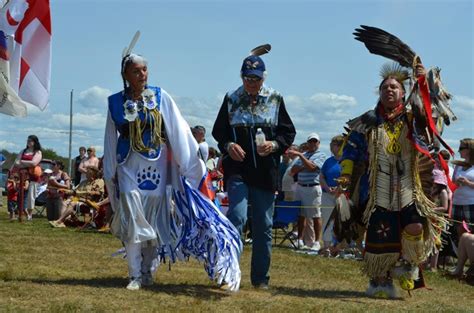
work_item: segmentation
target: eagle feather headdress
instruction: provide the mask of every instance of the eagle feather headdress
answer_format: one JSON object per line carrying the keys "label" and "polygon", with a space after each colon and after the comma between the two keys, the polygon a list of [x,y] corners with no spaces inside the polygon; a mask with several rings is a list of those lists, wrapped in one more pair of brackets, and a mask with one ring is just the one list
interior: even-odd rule
{"label": "eagle feather headdress", "polygon": [[[379,28],[369,26],[361,25],[360,28],[356,28],[354,33],[355,39],[362,42],[371,53],[383,56],[399,63],[402,67],[415,69],[416,65],[421,63],[421,58],[406,44],[397,37]],[[428,84],[433,115],[434,119],[442,118],[442,122],[449,126],[451,121],[455,121],[457,118],[450,107],[450,101],[452,97],[443,85],[440,75],[440,68],[435,67],[428,70],[426,76],[426,80]],[[438,123],[438,130],[441,134],[442,126]]]}

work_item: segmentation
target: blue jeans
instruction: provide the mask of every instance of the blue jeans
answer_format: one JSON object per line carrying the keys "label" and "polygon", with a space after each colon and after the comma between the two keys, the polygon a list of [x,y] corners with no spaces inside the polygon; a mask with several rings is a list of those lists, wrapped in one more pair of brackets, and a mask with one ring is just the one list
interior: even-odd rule
{"label": "blue jeans", "polygon": [[258,285],[263,283],[268,284],[270,276],[269,271],[271,260],[272,238],[273,215],[274,207],[274,192],[247,185],[239,176],[232,176],[228,179],[227,186],[229,205],[229,210],[226,217],[233,223],[241,235],[247,219],[247,208],[249,204],[252,210],[251,215],[252,238],[251,281],[252,285]]}

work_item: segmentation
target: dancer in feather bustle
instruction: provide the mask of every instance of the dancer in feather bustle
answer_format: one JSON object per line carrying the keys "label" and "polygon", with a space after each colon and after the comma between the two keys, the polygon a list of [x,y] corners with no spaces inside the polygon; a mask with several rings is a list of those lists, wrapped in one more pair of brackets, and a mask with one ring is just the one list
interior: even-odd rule
{"label": "dancer in feather bustle", "polygon": [[[367,292],[371,296],[387,298],[395,298],[399,297],[392,280],[398,280],[401,288],[408,291],[425,285],[418,266],[436,249],[435,242],[439,227],[445,220],[433,210],[435,204],[424,194],[422,181],[431,179],[432,162],[429,158],[429,152],[439,142],[443,143],[434,125],[429,96],[431,95],[426,80],[433,70],[427,73],[419,58],[415,56],[411,49],[394,36],[375,28],[364,27],[355,33],[357,39],[365,43],[371,52],[389,57],[413,68],[413,76],[410,93],[406,92],[404,83],[409,77],[409,72],[397,65],[384,67],[381,72],[382,81],[379,87],[379,99],[375,108],[348,122],[349,133],[346,140],[341,161],[342,175],[339,181],[341,188],[347,190],[354,206],[350,209],[345,195],[341,195],[338,202],[339,220],[351,226],[358,222],[366,227],[366,238],[363,271],[371,279]],[[344,229],[346,238],[354,235]],[[374,46],[379,50],[373,51]]]}

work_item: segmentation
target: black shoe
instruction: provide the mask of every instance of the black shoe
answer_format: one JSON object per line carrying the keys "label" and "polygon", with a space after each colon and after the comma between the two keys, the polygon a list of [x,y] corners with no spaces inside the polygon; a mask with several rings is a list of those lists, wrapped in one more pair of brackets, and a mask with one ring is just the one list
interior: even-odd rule
{"label": "black shoe", "polygon": [[253,287],[256,289],[265,290],[269,290],[270,288],[268,284],[269,283],[259,283],[257,284],[253,284]]}

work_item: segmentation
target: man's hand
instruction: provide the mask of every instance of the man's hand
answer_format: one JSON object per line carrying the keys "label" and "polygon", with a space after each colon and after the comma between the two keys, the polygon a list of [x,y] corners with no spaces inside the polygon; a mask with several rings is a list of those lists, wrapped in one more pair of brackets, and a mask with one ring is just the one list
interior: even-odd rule
{"label": "man's hand", "polygon": [[257,146],[257,153],[261,156],[268,156],[271,152],[272,154],[273,148],[273,143],[270,141],[265,141],[263,145]]}
{"label": "man's hand", "polygon": [[302,155],[302,153],[296,150],[290,149],[288,149],[287,152],[288,155],[292,158],[298,157]]}
{"label": "man's hand", "polygon": [[340,190],[344,191],[348,189],[351,183],[351,179],[350,175],[344,174],[345,175],[341,175],[339,178],[335,179],[338,184],[338,186],[340,189]]}
{"label": "man's hand", "polygon": [[416,77],[424,76],[426,75],[426,71],[423,65],[424,64],[418,63],[415,67],[415,73]]}
{"label": "man's hand", "polygon": [[336,195],[337,191],[338,191],[337,188],[338,187],[329,187],[327,191],[329,191],[327,192],[333,195]]}
{"label": "man's hand", "polygon": [[460,177],[456,180],[456,184],[459,186],[465,186],[472,187],[472,185],[470,181],[465,177]]}
{"label": "man's hand", "polygon": [[242,162],[245,158],[246,153],[245,152],[241,147],[241,146],[235,143],[233,143],[229,145],[228,150],[229,156],[235,161]]}

